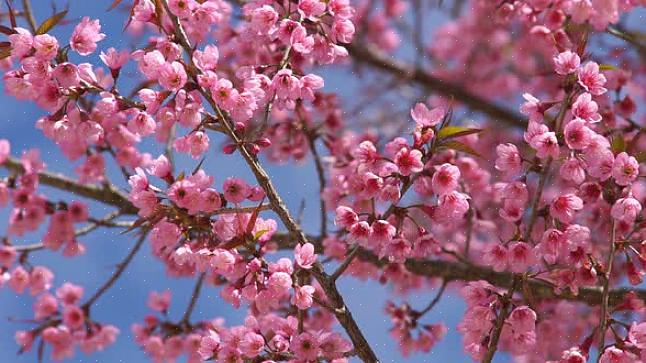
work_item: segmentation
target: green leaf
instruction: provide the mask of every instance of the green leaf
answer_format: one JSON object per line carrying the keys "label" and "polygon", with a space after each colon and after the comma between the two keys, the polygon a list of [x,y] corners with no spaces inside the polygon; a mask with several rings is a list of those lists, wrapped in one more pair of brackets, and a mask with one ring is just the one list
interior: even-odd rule
{"label": "green leaf", "polygon": [[253,237],[254,239],[254,241],[258,241],[263,235],[270,231],[271,230],[265,229],[256,232]]}
{"label": "green leaf", "polygon": [[626,150],[626,146],[624,138],[620,135],[621,136],[617,136],[613,137],[611,145],[613,153],[618,153],[622,152]]}
{"label": "green leaf", "polygon": [[618,68],[612,65],[608,64],[600,64],[599,67],[600,70],[602,71],[617,70]]}
{"label": "green leaf", "polygon": [[458,141],[453,140],[449,140],[442,143],[440,146],[445,148],[452,149],[456,151],[463,152],[477,157],[481,157],[481,155],[469,146],[465,144]]}
{"label": "green leaf", "polygon": [[60,12],[53,15],[49,18],[44,21],[38,28],[36,31],[37,36],[38,35],[47,33],[50,30],[57,24],[67,15],[68,11],[66,10],[61,12]]}
{"label": "green leaf", "polygon": [[483,131],[482,129],[474,128],[470,128],[459,126],[447,126],[440,129],[437,133],[437,138],[440,139],[453,138],[478,133]]}
{"label": "green leaf", "polygon": [[641,151],[636,154],[635,157],[638,162],[638,163],[642,163],[646,162],[646,151]]}

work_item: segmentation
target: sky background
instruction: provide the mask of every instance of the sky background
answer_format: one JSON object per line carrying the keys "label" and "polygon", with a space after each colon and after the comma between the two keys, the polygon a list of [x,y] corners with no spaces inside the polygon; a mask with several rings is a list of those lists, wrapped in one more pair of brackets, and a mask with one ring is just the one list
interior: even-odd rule
{"label": "sky background", "polygon": [[[146,300],[150,291],[172,290],[173,294],[170,316],[178,321],[188,302],[194,283],[192,278],[173,279],[165,277],[164,265],[152,256],[147,244],[135,258],[122,277],[92,308],[92,316],[96,321],[117,325],[121,330],[117,343],[104,351],[87,356],[78,351],[71,362],[139,362],[147,359],[133,340],[129,327],[151,311],[146,306]],[[393,297],[388,288],[376,282],[364,282],[345,277],[340,280],[339,287],[357,321],[382,362],[465,362],[471,360],[462,353],[461,336],[454,330],[465,309],[462,299],[455,298],[456,290],[449,288],[443,299],[424,319],[425,323],[444,322],[448,328],[448,335],[437,344],[430,354],[414,355],[407,359],[401,357],[395,343],[387,334],[391,324],[384,310],[386,300]],[[34,265],[42,264],[51,268],[56,275],[54,283],[55,288],[68,281],[85,286],[85,299],[112,274],[116,263],[122,260],[134,243],[133,238],[108,229],[100,229],[81,239],[88,249],[85,255],[68,260],[56,253],[40,252],[32,254],[30,259]],[[4,94],[0,99],[0,137],[11,140],[13,156],[17,156],[24,150],[38,147],[49,170],[74,176],[73,169],[78,163],[71,163],[61,156],[54,144],[34,128],[34,123],[44,113],[33,104],[17,101]],[[313,164],[309,160],[301,165],[277,165],[265,164],[277,187],[292,212],[298,210],[301,201],[305,200],[303,227],[314,234],[318,229],[318,182]],[[11,289],[3,288],[0,292],[0,363],[24,363],[36,361],[35,351],[18,357],[13,355],[18,349],[12,337],[17,329],[29,329],[34,326],[8,321],[7,318],[32,318],[32,298],[27,295],[16,296]],[[107,38],[99,44],[99,50],[89,60],[96,64],[99,51],[112,46],[120,49],[129,48],[130,42],[122,31],[125,17],[123,13],[104,13],[111,0],[86,1],[71,0],[68,19],[74,19],[72,24],[60,27],[53,33],[62,35],[61,39],[67,39],[81,15],[100,19]],[[208,286],[203,291],[192,319],[224,317],[229,325],[239,325],[244,314],[244,307],[237,311],[220,299],[216,289]],[[215,186],[220,188],[224,179],[230,176],[241,176],[255,185],[253,177],[237,156],[225,156],[211,152],[203,165],[206,171],[216,177]],[[325,73],[326,92],[337,92],[341,95],[351,95],[352,89],[351,74],[335,71]],[[413,307],[422,308],[434,297],[435,290],[427,290],[409,298]],[[33,0],[39,22],[51,14],[51,8],[46,0]],[[111,210],[99,204],[91,204],[91,215],[100,217]],[[427,31],[446,19],[438,13],[429,18],[425,27]],[[43,188],[49,197],[71,200],[69,195]],[[26,243],[38,242],[43,230],[18,241]],[[190,171],[196,163],[185,158],[180,158],[180,167]],[[113,180],[122,181],[121,176],[113,170],[107,175]],[[0,220],[6,221],[9,211],[0,208]],[[0,236],[6,233],[6,222],[0,223]],[[508,361],[506,355],[498,354],[496,362]],[[57,1],[61,9],[66,3]],[[127,82],[119,84],[126,89]]]}

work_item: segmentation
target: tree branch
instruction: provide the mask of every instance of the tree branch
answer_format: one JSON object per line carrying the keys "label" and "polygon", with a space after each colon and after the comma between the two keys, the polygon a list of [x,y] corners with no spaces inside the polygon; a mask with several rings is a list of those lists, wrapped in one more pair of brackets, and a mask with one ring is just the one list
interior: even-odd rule
{"label": "tree branch", "polygon": [[[63,175],[49,172],[42,172],[38,173],[40,183],[62,190],[63,190],[119,208],[121,214],[136,214],[138,210],[128,199],[127,196],[118,190],[112,185],[106,185],[102,187],[91,185],[81,184]],[[20,161],[14,158],[8,158],[5,163],[0,166],[18,174],[24,174],[25,170]]]}
{"label": "tree branch", "polygon": [[121,263],[118,264],[116,269],[112,275],[82,306],[84,310],[88,311],[92,304],[102,296],[120,277],[131,262],[134,257],[140,249],[143,244],[145,240],[147,235],[147,231],[141,231],[142,234],[139,239],[131,250]]}
{"label": "tree branch", "polygon": [[[218,116],[218,120],[224,128],[225,133],[238,145],[238,149],[254,175],[258,183],[265,191],[272,209],[278,216],[291,234],[296,237],[299,242],[308,243],[307,237],[296,221],[291,215],[287,207],[274,186],[269,176],[257,159],[246,147],[227,120],[224,114],[207,91],[200,87],[200,91]],[[365,362],[378,362],[377,357],[365,338],[345,303],[335,284],[324,271],[322,265],[317,262],[313,267],[311,271],[326,294],[331,304],[335,309],[335,316],[350,338],[359,357]],[[178,18],[168,11],[167,0],[162,0],[167,12],[173,23],[175,30],[175,34],[190,59],[193,52],[187,37]],[[197,83],[196,74],[192,73],[192,77]],[[195,67],[196,72],[200,71]]]}
{"label": "tree branch", "polygon": [[345,45],[351,55],[355,61],[363,63],[380,70],[385,71],[395,76],[415,82],[425,87],[431,91],[439,93],[448,97],[452,97],[472,109],[484,113],[494,120],[516,127],[525,127],[526,123],[523,120],[523,116],[518,114],[470,92],[461,86],[451,82],[440,79],[421,69],[388,57],[376,50],[354,45]]}
{"label": "tree branch", "polygon": [[602,276],[603,285],[602,288],[602,294],[600,304],[601,306],[599,330],[598,355],[596,361],[599,362],[604,351],[605,345],[605,337],[607,326],[607,319],[609,302],[610,284],[610,276],[612,272],[613,265],[616,249],[615,245],[616,237],[616,224],[613,219],[610,236],[610,250],[608,256],[606,267],[606,270]]}
{"label": "tree branch", "polygon": [[191,315],[194,309],[200,294],[203,284],[205,276],[205,273],[201,273],[198,278],[192,293],[191,298],[188,305],[186,310],[182,317],[181,324],[185,325],[189,323]]}
{"label": "tree branch", "polygon": [[[497,272],[485,267],[465,263],[440,260],[418,260],[410,259],[405,262],[405,266],[408,271],[414,274],[431,278],[442,278],[448,282],[455,281],[465,282],[483,280],[495,286],[502,288],[511,288],[514,278],[521,275],[508,272]],[[602,288],[594,286],[579,288],[578,294],[574,294],[569,290],[556,292],[553,285],[543,280],[532,278],[527,278],[526,283],[535,300],[546,300],[555,299],[581,302],[591,306],[599,305],[602,297]],[[608,300],[609,306],[615,306],[621,303],[628,293],[634,293],[640,299],[646,301],[646,289],[617,288],[608,291]],[[381,259],[373,253],[360,247],[356,255],[361,261],[368,262],[378,267],[384,267],[388,265],[387,261]],[[287,233],[277,233],[272,238],[278,245],[279,249],[293,249],[296,242]],[[308,239],[315,241],[317,237],[309,236]]]}

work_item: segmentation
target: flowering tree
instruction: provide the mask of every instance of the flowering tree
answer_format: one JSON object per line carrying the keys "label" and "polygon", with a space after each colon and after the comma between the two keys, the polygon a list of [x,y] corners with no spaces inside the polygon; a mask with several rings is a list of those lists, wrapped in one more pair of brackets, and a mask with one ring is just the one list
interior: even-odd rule
{"label": "flowering tree", "polygon": [[[64,10],[39,23],[28,0],[18,4],[7,1],[0,48],[6,93],[17,99],[34,102],[45,111],[35,125],[76,167],[74,176],[57,175],[40,160],[39,150],[13,150],[9,140],[0,139],[0,206],[11,210],[0,248],[0,286],[33,300],[33,325],[14,334],[21,353],[58,360],[72,357],[77,348],[87,353],[103,349],[116,342],[119,329],[93,312],[91,307],[117,283],[133,258],[145,244],[174,277],[190,277],[197,281],[184,315],[175,320],[166,314],[171,300],[170,292],[151,292],[148,302],[151,314],[132,326],[136,341],[154,362],[214,360],[218,362],[379,362],[379,358],[337,288],[337,280],[351,276],[378,280],[403,295],[421,289],[429,294],[427,306],[389,303],[385,310],[394,324],[390,332],[404,355],[428,353],[448,327],[425,317],[448,290],[458,291],[469,307],[457,329],[463,335],[463,349],[476,361],[491,362],[500,349],[519,362],[646,362],[646,290],[639,289],[646,266],[645,180],[646,122],[638,101],[644,99],[646,41],[627,21],[644,0],[457,0],[439,7],[453,17],[425,40],[426,15],[439,9],[421,1],[305,0],[294,1],[156,0],[114,1],[107,16],[124,15],[125,28],[136,45],[133,49],[103,49],[100,19],[68,19]],[[34,266],[29,257],[37,253],[58,253],[73,259],[81,259],[91,232],[104,228],[120,228],[131,245],[126,257],[100,287],[54,283],[55,266]],[[282,199],[264,165],[271,162],[293,163],[312,158],[320,183],[320,230],[306,232]],[[202,290],[218,287],[222,302],[248,311],[240,325],[225,325],[218,319],[195,321],[191,315]],[[354,110],[324,87],[324,68],[352,68],[358,87]],[[242,161],[256,179],[229,178],[218,184],[202,168],[214,153],[227,154],[231,163]],[[88,203],[100,203],[113,209],[107,216],[93,216]],[[41,186],[62,190],[70,199],[60,201],[45,194]],[[117,182],[106,170],[116,165],[128,183]],[[63,38],[49,35],[67,24],[75,28]],[[184,166],[174,160],[187,153],[195,162]],[[40,243],[22,243],[37,234]],[[411,51],[399,51],[409,39]],[[134,73],[139,85],[129,86]]]}

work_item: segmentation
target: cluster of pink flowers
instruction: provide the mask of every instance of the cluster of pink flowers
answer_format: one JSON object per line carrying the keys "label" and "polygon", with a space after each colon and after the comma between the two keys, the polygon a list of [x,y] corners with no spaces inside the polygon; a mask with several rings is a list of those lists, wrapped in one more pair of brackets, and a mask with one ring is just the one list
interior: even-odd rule
{"label": "cluster of pink flowers", "polygon": [[[498,298],[496,289],[484,281],[471,282],[462,289],[462,295],[467,303],[468,309],[458,329],[464,336],[463,342],[466,350],[474,360],[481,361],[484,357],[489,341],[492,337],[496,316],[502,313],[502,309],[507,309],[502,307]],[[505,321],[501,334],[501,340],[512,342],[509,346],[512,353],[520,355],[530,352],[536,346],[536,327],[537,313],[527,306],[515,306]]]}

